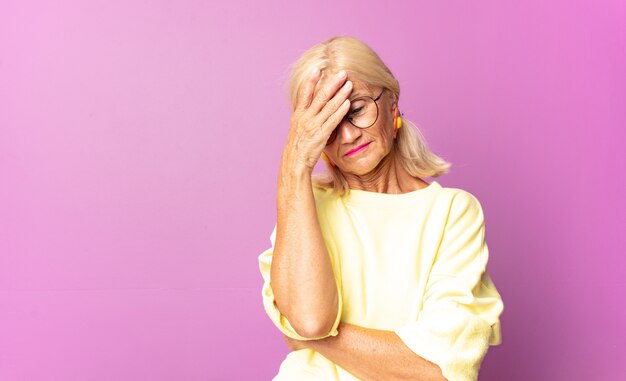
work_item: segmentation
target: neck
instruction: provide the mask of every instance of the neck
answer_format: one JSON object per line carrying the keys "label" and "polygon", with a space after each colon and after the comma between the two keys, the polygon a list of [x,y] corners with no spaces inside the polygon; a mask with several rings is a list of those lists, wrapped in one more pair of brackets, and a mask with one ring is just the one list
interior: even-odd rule
{"label": "neck", "polygon": [[395,149],[392,149],[390,153],[370,172],[364,175],[344,174],[350,189],[355,189],[373,192],[382,193],[398,194],[410,192],[421,188],[420,184],[425,182],[410,175],[397,158]]}

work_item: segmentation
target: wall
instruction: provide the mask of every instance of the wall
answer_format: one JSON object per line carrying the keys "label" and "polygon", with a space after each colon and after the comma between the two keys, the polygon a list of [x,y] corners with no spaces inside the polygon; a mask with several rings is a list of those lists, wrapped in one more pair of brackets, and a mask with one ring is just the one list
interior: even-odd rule
{"label": "wall", "polygon": [[353,34],[370,44],[386,61],[402,84],[401,109],[421,128],[433,150],[453,163],[451,173],[437,180],[444,186],[464,188],[476,195],[484,206],[490,255],[489,271],[504,299],[503,344],[490,350],[481,370],[481,380],[569,380],[614,379],[625,372],[626,315],[625,248],[624,154],[626,87],[625,4],[619,1],[541,1],[419,2],[343,1],[339,2],[65,1],[9,1],[0,4],[0,380],[269,380],[288,349],[262,309],[257,255],[267,247],[274,223],[277,168],[290,117],[284,83],[289,65],[307,48],[336,34]]}

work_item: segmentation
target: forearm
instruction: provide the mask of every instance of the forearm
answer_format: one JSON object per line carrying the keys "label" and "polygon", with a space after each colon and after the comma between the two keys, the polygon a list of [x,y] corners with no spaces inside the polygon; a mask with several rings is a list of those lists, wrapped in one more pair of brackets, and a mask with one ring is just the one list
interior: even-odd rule
{"label": "forearm", "polygon": [[[319,224],[312,188],[310,172],[297,169],[286,163],[281,166],[277,196],[277,231],[271,271],[271,284],[275,294],[277,306],[301,335],[307,337],[326,335],[334,323],[338,312],[338,293],[332,267]],[[282,160],[289,161],[288,156]]]}
{"label": "forearm", "polygon": [[299,345],[313,349],[359,378],[365,381],[372,380],[445,380],[439,367],[419,356],[409,349],[399,337],[392,331],[369,329],[346,323],[341,323],[339,327],[339,335],[319,340],[307,341],[298,341]]}

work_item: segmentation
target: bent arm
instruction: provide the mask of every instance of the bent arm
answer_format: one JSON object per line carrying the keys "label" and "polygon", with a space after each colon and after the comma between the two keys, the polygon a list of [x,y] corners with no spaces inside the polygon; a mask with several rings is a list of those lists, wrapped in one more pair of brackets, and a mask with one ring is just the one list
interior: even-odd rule
{"label": "bent arm", "polygon": [[277,220],[276,239],[270,273],[270,277],[276,305],[282,314],[290,321],[293,328],[301,336],[313,338],[327,335],[334,327],[340,313],[338,291],[331,263],[319,225],[312,186],[311,174],[330,134],[341,121],[349,109],[348,97],[352,90],[352,85],[344,71],[319,84],[320,71],[315,69],[300,90],[291,121],[291,125],[280,166],[277,195]]}
{"label": "bent arm", "polygon": [[277,225],[276,240],[271,269],[271,283],[278,309],[284,314],[298,333],[305,337],[317,337],[326,335],[332,328],[338,313],[338,291],[329,255],[324,242],[318,220],[312,188],[311,174],[306,170],[293,170],[282,164],[279,179],[277,197]]}
{"label": "bent arm", "polygon": [[401,380],[445,380],[439,367],[435,364],[417,355],[392,331],[379,330],[366,328],[341,322],[339,335],[318,340],[306,341],[300,341],[285,337],[293,348],[311,348],[362,380],[388,380],[392,381]]}

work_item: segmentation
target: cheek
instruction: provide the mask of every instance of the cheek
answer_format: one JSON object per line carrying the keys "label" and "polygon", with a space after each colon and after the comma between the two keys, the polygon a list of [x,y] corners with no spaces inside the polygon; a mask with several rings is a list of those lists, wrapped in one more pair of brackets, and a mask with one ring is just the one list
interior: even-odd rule
{"label": "cheek", "polygon": [[379,134],[382,139],[384,140],[387,145],[389,145],[393,144],[393,134],[394,132],[392,126],[391,128],[392,122],[391,120],[384,119],[386,120],[381,120],[381,126],[379,130]]}

